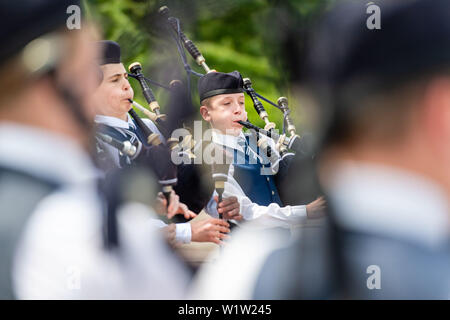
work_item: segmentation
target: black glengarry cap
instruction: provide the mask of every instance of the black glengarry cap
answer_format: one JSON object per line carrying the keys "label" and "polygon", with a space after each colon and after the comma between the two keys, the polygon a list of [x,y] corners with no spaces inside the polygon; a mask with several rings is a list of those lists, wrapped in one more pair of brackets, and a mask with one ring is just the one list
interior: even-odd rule
{"label": "black glengarry cap", "polygon": [[120,45],[116,42],[109,40],[103,40],[96,43],[99,47],[99,51],[101,52],[99,63],[99,65],[112,64],[116,64],[121,63],[121,50]]}
{"label": "black glengarry cap", "polygon": [[240,93],[244,92],[243,86],[243,82],[241,74],[237,70],[229,73],[215,72],[210,72],[200,78],[198,82],[198,90],[200,98],[200,102],[207,98],[222,94],[227,94]]}

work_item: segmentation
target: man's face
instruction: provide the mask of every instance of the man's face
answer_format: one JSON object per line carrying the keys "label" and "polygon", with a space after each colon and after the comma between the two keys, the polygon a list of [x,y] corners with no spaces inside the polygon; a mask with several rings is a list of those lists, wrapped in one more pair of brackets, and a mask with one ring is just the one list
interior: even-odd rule
{"label": "man's face", "polygon": [[236,121],[240,120],[243,121],[247,120],[247,114],[245,110],[245,97],[243,93],[236,93],[234,94],[224,94],[215,96],[209,99],[209,106],[201,106],[200,111],[204,120],[210,122],[213,128],[220,130],[224,134],[238,136],[242,130],[242,126]]}
{"label": "man's face", "polygon": [[117,64],[108,64],[101,66],[103,73],[103,78],[102,82],[93,95],[92,103],[95,109],[97,114],[120,117],[128,112],[131,107],[129,99],[133,99],[134,93],[128,81],[128,75],[122,63]]}

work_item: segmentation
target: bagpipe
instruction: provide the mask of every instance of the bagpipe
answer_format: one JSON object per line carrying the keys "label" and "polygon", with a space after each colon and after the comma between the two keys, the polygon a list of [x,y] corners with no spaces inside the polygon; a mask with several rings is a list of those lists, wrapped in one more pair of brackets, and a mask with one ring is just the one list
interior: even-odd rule
{"label": "bagpipe", "polygon": [[[275,174],[278,170],[278,166],[283,159],[287,161],[296,154],[308,154],[308,144],[298,134],[295,126],[290,116],[291,111],[286,97],[280,97],[275,103],[256,92],[249,77],[243,79],[243,85],[245,93],[251,98],[254,107],[259,116],[266,123],[263,129],[247,121],[240,122],[240,124],[247,128],[252,135],[256,137],[257,146],[268,159]],[[187,51],[197,64],[203,68],[206,73],[215,71],[208,66],[205,58],[195,44],[182,31],[179,19],[170,15],[169,10],[165,5],[159,9],[160,17],[164,20],[168,28],[171,32],[172,37],[175,41],[187,75],[188,81],[188,90],[190,90],[189,81],[191,75],[199,77],[203,75],[193,70],[187,61],[185,51]],[[275,107],[283,113],[283,126],[280,134],[277,132],[275,123],[270,121],[269,116],[261,100]],[[271,149],[275,147],[276,153]]]}
{"label": "bagpipe", "polygon": [[[206,73],[215,72],[207,64],[205,58],[195,44],[182,31],[179,19],[170,16],[168,6],[164,6],[159,9],[159,15],[169,28],[169,33],[172,29],[171,35],[175,42],[181,59],[183,63],[187,78],[187,89],[189,93],[191,92],[190,83],[190,78],[191,74],[200,77],[203,75],[194,71],[190,66],[185,55],[185,50],[188,52],[198,65],[202,67]],[[220,203],[223,197],[223,193],[225,189],[225,183],[227,180],[230,160],[225,149],[215,145],[214,149],[214,153],[219,154],[220,161],[211,164],[212,174],[212,179],[214,183],[214,187],[218,195],[218,202]],[[217,159],[214,155],[213,159]]]}
{"label": "bagpipe", "polygon": [[[182,110],[186,105],[187,93],[184,89],[179,80],[173,80],[168,85],[163,85],[144,76],[141,63],[135,62],[128,65],[129,77],[138,81],[145,99],[148,105],[148,109],[144,107],[136,101],[130,100],[133,107],[140,111],[151,120],[155,124],[165,140],[165,143],[162,142],[159,135],[151,130],[139,116],[133,108],[129,109],[129,113],[144,136],[144,144],[143,149],[135,162],[141,162],[152,167],[158,177],[164,195],[169,203],[170,194],[178,181],[177,175],[178,171],[177,166],[173,163],[171,155],[175,153],[182,158],[184,163],[189,163],[191,159],[195,158],[192,149],[195,143],[189,131],[185,129],[183,134],[178,136],[178,138],[174,138],[172,134],[176,129],[180,128],[184,120],[190,116],[191,111]],[[171,110],[174,115],[173,117],[168,117],[161,112],[160,106],[150,85],[155,85],[164,89],[170,92],[171,97],[174,102],[171,107],[176,110]]]}
{"label": "bagpipe", "polygon": [[[183,120],[195,110],[189,110],[188,106],[192,105],[191,92],[191,76],[202,77],[204,74],[195,71],[189,64],[186,53],[207,73],[216,71],[209,67],[204,56],[194,43],[183,32],[179,19],[170,15],[169,9],[164,6],[159,9],[158,14],[169,33],[175,44],[186,74],[186,88],[179,80],[174,80],[168,85],[164,85],[155,81],[144,75],[141,63],[135,62],[129,65],[129,77],[138,81],[147,105],[143,106],[136,101],[130,100],[132,106],[154,122],[167,142],[163,143],[157,134],[151,130],[133,109],[128,112],[145,136],[144,141],[148,143],[137,156],[137,150],[130,143],[117,141],[113,138],[104,135],[99,138],[105,142],[116,147],[122,153],[153,164],[153,170],[157,172],[159,181],[163,186],[164,195],[169,199],[170,192],[177,182],[177,168],[170,159],[171,152],[184,153],[190,160],[195,157],[192,151],[195,144],[191,134],[186,134],[179,138],[173,138],[172,134],[176,129],[181,128]],[[306,149],[304,140],[298,135],[295,126],[290,116],[290,110],[287,97],[280,97],[275,103],[257,93],[253,87],[252,81],[248,77],[243,79],[243,87],[246,94],[251,98],[254,108],[265,124],[263,129],[247,121],[239,122],[256,138],[259,149],[268,157],[272,167],[277,167],[280,162],[300,153],[304,154]],[[225,148],[217,147],[213,151],[222,155],[223,161],[211,164],[211,177],[220,202],[222,200],[228,175],[230,160],[230,156]],[[168,115],[162,113],[161,108],[152,89],[152,85],[170,92],[172,95],[181,97],[186,103],[176,103],[165,109]],[[270,117],[262,102],[272,105],[283,114],[283,126],[279,134],[274,122],[270,121]],[[198,190],[193,186],[194,192],[198,194]],[[191,208],[187,202],[183,201]]]}
{"label": "bagpipe", "polygon": [[137,151],[137,150],[136,146],[132,144],[129,140],[122,141],[103,133],[97,132],[96,135],[99,139],[115,148],[120,152],[130,157],[134,157],[136,155]]}
{"label": "bagpipe", "polygon": [[[167,86],[152,80],[144,75],[142,66],[138,61],[129,65],[129,77],[138,81],[144,97],[148,105],[148,109],[135,101],[130,101],[134,107],[154,122],[166,140],[165,144],[159,139],[159,135],[151,131],[132,108],[129,113],[145,136],[145,140],[148,144],[147,149],[153,149],[159,153],[168,154],[160,150],[166,147],[171,152],[178,152],[183,153],[190,159],[195,157],[192,152],[195,142],[190,133],[180,138],[172,138],[172,132],[179,127],[183,119],[170,122],[171,118],[162,113],[160,106],[150,86],[157,86],[169,91],[173,94],[179,94],[190,97],[191,89],[191,75],[200,77],[204,74],[194,71],[187,61],[186,51],[206,73],[216,72],[209,67],[204,56],[193,42],[183,32],[179,19],[170,15],[169,10],[166,6],[159,8],[159,16],[165,23],[175,43],[186,73],[187,87],[184,91],[180,81],[173,81]],[[256,139],[258,148],[268,159],[272,167],[277,170],[279,164],[283,159],[291,157],[297,153],[304,153],[305,145],[297,131],[290,116],[290,110],[287,98],[281,97],[274,103],[256,92],[249,78],[243,78],[243,85],[244,91],[251,99],[256,111],[265,124],[263,129],[245,120],[239,123],[247,128]],[[262,101],[275,107],[283,113],[283,128],[279,134],[275,123],[270,121],[268,113],[263,105]],[[170,184],[164,185],[164,189],[169,190],[176,179],[176,173],[166,168],[173,173],[163,175],[160,181],[170,181]],[[180,109],[178,113],[182,113],[183,103],[179,103],[175,106]],[[214,173],[213,167],[213,180],[216,181],[218,176],[223,176]],[[222,190],[218,185],[223,185],[223,181],[217,184],[217,189]],[[149,156],[150,151],[146,149],[146,155]],[[216,164],[215,168],[221,167]],[[159,163],[164,160],[160,158]],[[171,193],[167,191],[165,195]]]}
{"label": "bagpipe", "polygon": [[[303,151],[299,142],[301,140],[300,136],[296,133],[296,129],[290,116],[291,111],[286,97],[280,97],[276,104],[268,99],[257,93],[253,87],[249,77],[243,79],[244,90],[251,99],[254,107],[259,116],[265,123],[265,128],[260,128],[247,121],[240,123],[246,128],[257,132],[261,135],[274,140],[277,150],[281,156],[290,151],[299,152]],[[204,57],[195,44],[182,31],[179,19],[169,15],[169,10],[165,5],[158,10],[161,17],[172,31],[172,36],[175,40],[186,71],[188,75],[203,76],[191,69],[188,63],[182,47],[188,52],[198,65],[202,67],[206,73],[215,71],[208,66]],[[278,134],[275,129],[276,125],[269,120],[269,116],[261,100],[275,107],[283,113],[283,124],[282,133]],[[262,148],[265,145],[261,143]]]}
{"label": "bagpipe", "polygon": [[[133,61],[128,68],[128,76],[138,81],[147,106],[143,106],[136,101],[129,100],[133,107],[128,112],[144,137],[140,140],[144,142],[138,153],[134,145],[132,154],[129,150],[131,145],[130,141],[121,142],[104,134],[98,138],[118,149],[123,154],[134,157],[133,162],[151,166],[158,176],[159,182],[163,187],[163,192],[168,201],[171,190],[178,183],[177,175],[177,167],[171,159],[171,153],[177,153],[183,160],[184,164],[189,163],[195,156],[192,151],[195,145],[192,135],[184,128],[186,133],[175,139],[172,134],[176,129],[181,128],[183,121],[193,112],[183,109],[189,109],[190,101],[190,77],[187,78],[187,90],[183,87],[180,80],[172,80],[169,85],[164,85],[157,82],[144,75],[141,63]],[[183,46],[207,72],[211,72],[204,58],[194,44],[184,34],[179,28],[178,22],[168,17],[170,22],[177,31],[176,42],[187,72],[201,76],[190,68],[183,50]],[[170,106],[168,111],[172,113],[172,117],[163,114],[151,86],[157,86],[170,92],[175,103]],[[140,111],[154,123],[165,139],[164,144],[159,135],[150,129],[133,108]],[[192,169],[183,168],[189,177],[196,179]],[[222,171],[226,171],[225,167],[220,167]]]}
{"label": "bagpipe", "polygon": [[[158,178],[158,182],[162,187],[162,192],[169,203],[170,195],[174,186],[178,183],[177,172],[177,167],[172,160],[172,152],[177,153],[179,157],[190,159],[194,156],[191,151],[192,137],[189,133],[177,139],[171,137],[172,133],[175,129],[172,123],[168,122],[166,115],[162,114],[158,103],[152,90],[146,82],[151,80],[143,76],[141,64],[135,61],[129,68],[131,77],[138,80],[140,84],[145,98],[149,106],[149,110],[135,101],[129,100],[133,106],[128,112],[137,127],[138,140],[134,146],[130,141],[119,140],[107,134],[98,132],[96,138],[119,150],[120,154],[127,156],[136,164],[142,165],[150,168]],[[164,86],[176,99],[185,94],[182,88],[177,81],[172,81],[169,86]],[[133,108],[133,107],[142,112],[156,125],[162,136],[158,132],[153,132],[145,122]]]}

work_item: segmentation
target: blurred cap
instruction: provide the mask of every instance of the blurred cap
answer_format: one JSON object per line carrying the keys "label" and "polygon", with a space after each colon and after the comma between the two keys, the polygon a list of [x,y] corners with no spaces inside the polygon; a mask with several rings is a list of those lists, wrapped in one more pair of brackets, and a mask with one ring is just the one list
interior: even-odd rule
{"label": "blurred cap", "polygon": [[[424,73],[433,72],[450,65],[450,0],[415,0],[387,1],[380,0],[375,2],[359,1],[345,1],[328,13],[319,28],[309,55],[309,75],[313,83],[335,87],[340,87],[360,81],[372,81],[377,84],[399,82]],[[379,12],[380,29],[370,28],[368,20],[375,11]]]}
{"label": "blurred cap", "polygon": [[71,16],[67,11],[68,7],[72,5],[76,5],[80,6],[80,1],[74,0],[16,0],[14,1],[0,1],[0,44],[0,59],[1,63],[16,54],[31,41],[41,36],[57,29],[65,25],[67,20]]}

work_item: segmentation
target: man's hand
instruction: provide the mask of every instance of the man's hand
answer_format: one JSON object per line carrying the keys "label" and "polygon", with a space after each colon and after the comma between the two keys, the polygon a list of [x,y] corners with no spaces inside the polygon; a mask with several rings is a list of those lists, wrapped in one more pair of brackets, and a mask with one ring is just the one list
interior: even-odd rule
{"label": "man's hand", "polygon": [[[222,200],[218,205],[218,210],[219,214],[222,214],[223,218],[223,219],[230,220],[232,219],[237,221],[242,220],[243,216],[240,213],[240,205],[236,197],[233,196]],[[217,203],[218,201],[218,196],[215,196],[214,199]]]}
{"label": "man's hand", "polygon": [[164,235],[167,241],[170,245],[175,246],[177,245],[176,240],[176,225],[172,223],[173,224],[170,224],[162,230],[164,230]]}
{"label": "man's hand", "polygon": [[191,219],[197,216],[194,212],[188,209],[187,205],[186,205],[183,203],[179,202],[178,207],[178,208],[174,210],[173,207],[171,210],[171,203],[169,206],[168,218],[171,219],[174,215],[179,214],[180,214],[184,215],[185,219]]}
{"label": "man's hand", "polygon": [[189,210],[187,206],[179,201],[179,196],[172,190],[170,197],[170,203],[167,209],[167,201],[164,195],[160,192],[157,197],[155,209],[158,214],[162,215],[166,215],[170,220],[174,215],[179,214],[183,214],[186,219],[190,219],[195,217],[196,215],[195,213]]}
{"label": "man's hand", "polygon": [[[167,215],[167,201],[165,197],[162,192],[159,192],[156,199],[155,208],[156,213],[163,216]],[[176,198],[176,196],[174,192],[172,191],[170,198],[171,202],[175,200]]]}
{"label": "man's hand", "polygon": [[323,196],[322,196],[307,205],[306,204],[307,216],[310,219],[316,219],[325,216],[325,207],[326,202]]}
{"label": "man's hand", "polygon": [[196,221],[194,220],[190,222],[192,234],[191,241],[200,242],[213,242],[217,244],[222,244],[222,239],[227,239],[229,236],[225,234],[230,232],[229,225],[226,221],[221,219],[209,218],[202,220]]}

